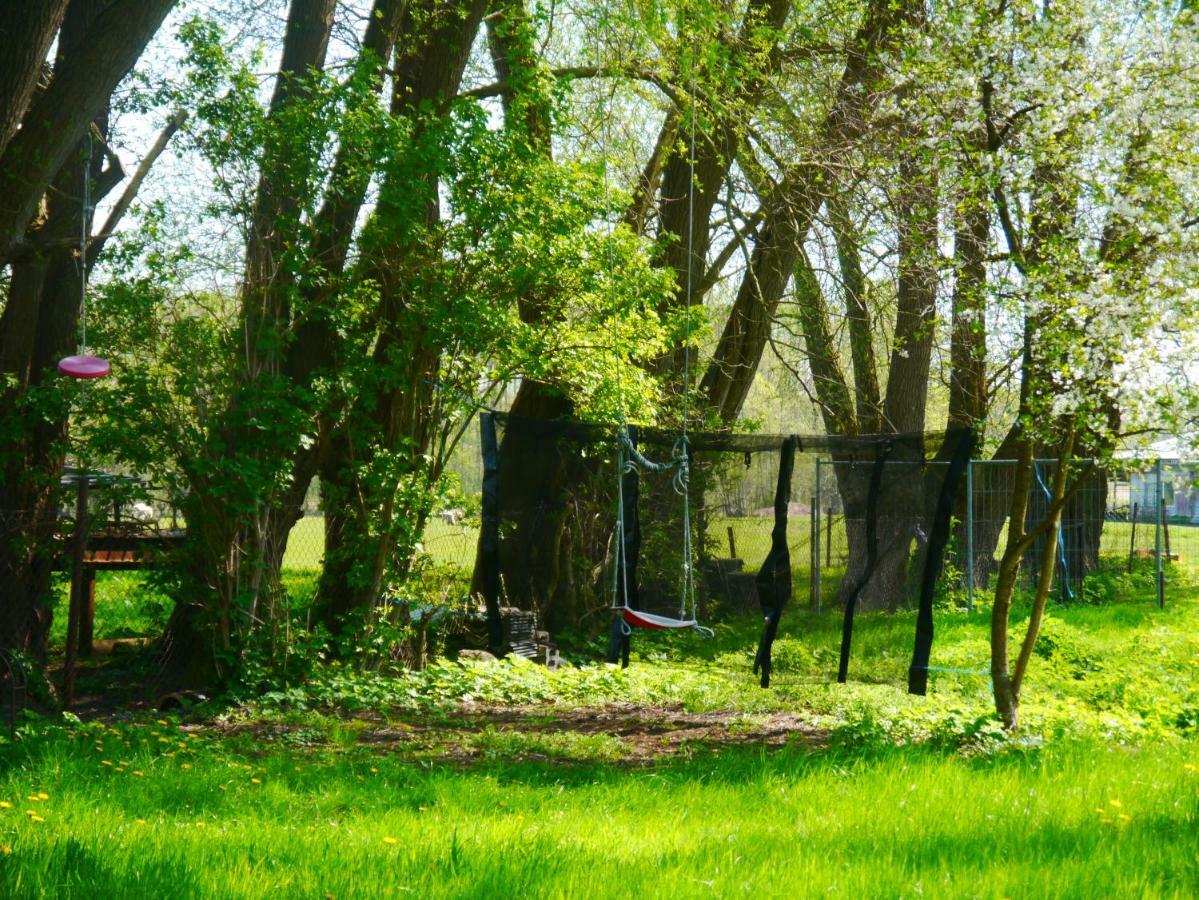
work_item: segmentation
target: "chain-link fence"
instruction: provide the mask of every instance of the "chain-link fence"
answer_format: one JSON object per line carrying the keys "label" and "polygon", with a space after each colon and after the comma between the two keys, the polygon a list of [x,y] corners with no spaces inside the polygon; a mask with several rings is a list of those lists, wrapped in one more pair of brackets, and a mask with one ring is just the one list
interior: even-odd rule
{"label": "chain-link fence", "polygon": [[[1058,550],[1053,589],[1067,602],[1084,593],[1086,576],[1104,569],[1113,572],[1151,569],[1154,574],[1159,604],[1164,604],[1171,566],[1199,559],[1199,463],[1181,460],[1123,460],[1089,471],[1072,489],[1056,532],[1035,542],[1025,555],[1021,572],[1030,579],[1037,575],[1045,539],[1057,541]],[[1016,462],[1007,460],[974,460],[968,465],[956,504],[953,537],[941,583],[963,591],[971,609],[978,594],[990,588],[1006,541],[1009,511],[1015,486]],[[813,555],[820,563],[812,569],[810,585],[815,606],[829,597],[829,584],[838,582],[849,560],[845,521],[831,461],[819,460],[816,469],[811,504]],[[1058,461],[1043,458],[1034,462],[1025,523],[1030,529],[1045,519]],[[1078,461],[1085,472],[1087,460]]]}
{"label": "chain-link fence", "polygon": [[[1054,590],[1066,601],[1083,594],[1087,576],[1098,570],[1154,572],[1161,603],[1165,600],[1171,567],[1199,559],[1199,463],[1165,459],[1111,464],[1090,474],[1075,490],[1053,539],[1059,548]],[[94,486],[89,506],[92,522],[88,608],[95,640],[117,640],[159,633],[171,609],[171,599],[157,587],[151,573],[128,557],[126,545],[181,536],[186,526],[175,510],[144,487],[111,480]],[[835,464],[826,458],[796,465],[788,533],[797,598],[808,592],[814,610],[837,605],[839,585],[850,562],[849,541]],[[772,472],[748,466],[710,488],[697,515],[703,534],[701,563],[718,574],[721,585],[744,585],[746,597],[733,608],[754,608],[752,577],[770,547]],[[1004,544],[1015,473],[1014,462],[978,460],[969,465],[960,485],[942,587],[963,594],[967,606],[991,587]],[[428,519],[419,548],[425,563],[469,574],[473,570],[478,542],[478,470],[468,465],[458,476],[457,500],[440,506]],[[283,566],[284,585],[295,598],[312,597],[319,579],[324,553],[324,520],[320,510],[319,487],[314,486],[290,535]],[[1029,499],[1028,524],[1043,519],[1057,462],[1050,459],[1036,461]],[[55,640],[65,637],[68,570],[65,557],[55,576],[61,614],[54,616]],[[1023,570],[1027,578],[1036,573],[1041,545],[1030,548]],[[63,509],[60,523],[64,539],[73,526],[72,509]],[[849,521],[848,531],[862,524]]]}

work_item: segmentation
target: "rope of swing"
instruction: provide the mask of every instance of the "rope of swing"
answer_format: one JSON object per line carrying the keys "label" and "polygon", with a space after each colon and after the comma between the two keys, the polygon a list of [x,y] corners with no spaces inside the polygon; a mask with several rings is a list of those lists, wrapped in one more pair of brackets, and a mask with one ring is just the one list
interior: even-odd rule
{"label": "rope of swing", "polygon": [[[618,502],[615,540],[623,564],[625,549],[624,475],[636,471],[655,473],[673,471],[672,485],[683,501],[682,530],[682,569],[680,579],[678,620],[695,622],[697,614],[697,593],[695,583],[689,484],[690,467],[689,432],[691,379],[690,362],[692,333],[691,314],[694,292],[694,228],[696,148],[696,42],[693,34],[690,64],[690,110],[689,137],[685,295],[686,324],[683,345],[683,401],[681,435],[673,447],[670,461],[654,462],[639,451],[629,434],[621,382],[617,381],[617,402],[620,418],[618,433]],[[626,608],[629,591],[627,566],[622,564],[615,567],[612,586],[612,608]],[[602,132],[603,158],[603,187],[605,199],[609,194],[610,117],[605,114]],[[615,271],[610,225],[608,248],[609,272]],[[596,27],[596,60],[602,57],[601,33]],[[613,346],[616,342],[616,325],[614,317],[611,324]],[[686,31],[680,20],[679,36]],[[626,634],[630,631],[627,623],[621,623]]]}

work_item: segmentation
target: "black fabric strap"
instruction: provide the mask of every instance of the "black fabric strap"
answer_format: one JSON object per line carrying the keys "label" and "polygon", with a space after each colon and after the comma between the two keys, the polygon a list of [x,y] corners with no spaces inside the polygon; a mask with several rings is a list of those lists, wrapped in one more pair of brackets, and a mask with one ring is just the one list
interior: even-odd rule
{"label": "black fabric strap", "polygon": [[[617,588],[617,599],[632,609],[640,609],[638,573],[641,539],[638,504],[639,498],[639,473],[635,465],[623,469],[619,480],[623,507],[623,540],[616,546]],[[625,625],[622,614],[616,613],[613,618],[608,651],[608,662],[620,661],[623,668],[629,665],[630,642],[629,628]],[[638,436],[636,427],[630,426],[627,432],[630,443],[635,447]],[[622,453],[620,457],[623,466],[624,458]]]}
{"label": "black fabric strap", "polygon": [[878,562],[877,525],[878,503],[884,467],[892,451],[892,445],[886,443],[880,449],[875,459],[867,497],[866,512],[866,528],[867,558],[864,570],[858,582],[846,600],[844,615],[838,674],[838,682],[843,684],[847,681],[854,617],[859,596],[873,576]]}
{"label": "black fabric strap", "polygon": [[500,612],[500,597],[501,589],[499,539],[499,453],[495,415],[489,412],[480,415],[480,424],[483,471],[481,507],[480,563],[482,591],[486,610],[489,646],[495,653],[502,650],[503,630]]}
{"label": "black fabric strap", "polygon": [[955,442],[949,461],[948,469],[942,483],[931,528],[921,583],[921,589],[912,662],[909,671],[908,690],[910,694],[924,695],[927,690],[928,670],[934,636],[933,603],[935,588],[943,567],[944,553],[949,539],[952,517],[958,485],[973,453],[976,437],[972,430],[953,433],[948,439]]}
{"label": "black fabric strap", "polygon": [[759,602],[764,616],[764,624],[753,667],[754,674],[760,674],[760,683],[763,688],[769,687],[772,668],[772,646],[776,636],[782,612],[791,597],[792,584],[789,549],[787,541],[788,510],[790,499],[797,439],[789,436],[782,444],[774,505],[774,522],[771,538],[771,548],[756,577]]}

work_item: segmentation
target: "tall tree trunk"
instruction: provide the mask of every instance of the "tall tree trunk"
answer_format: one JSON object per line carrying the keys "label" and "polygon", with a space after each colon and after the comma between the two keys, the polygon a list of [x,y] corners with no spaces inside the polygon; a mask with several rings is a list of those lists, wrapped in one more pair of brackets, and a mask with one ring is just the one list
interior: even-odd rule
{"label": "tall tree trunk", "polygon": [[913,0],[871,0],[863,23],[853,39],[834,102],[821,126],[816,143],[822,163],[812,163],[806,157],[785,172],[771,195],[763,198],[764,215],[751,258],[713,356],[700,386],[708,404],[725,422],[733,422],[741,412],[771,333],[772,322],[800,257],[800,251],[816,215],[837,182],[835,174],[869,124],[869,113],[876,97],[870,87],[883,73],[883,54],[891,45],[900,25],[920,15],[923,6]]}
{"label": "tall tree trunk", "polygon": [[[0,457],[0,647],[15,648],[44,659],[51,620],[51,568],[56,546],[61,476],[67,431],[68,401],[55,388],[55,362],[75,347],[81,294],[79,253],[69,245],[78,239],[81,227],[91,234],[91,210],[85,220],[81,202],[85,177],[92,179],[94,200],[98,201],[119,181],[119,169],[103,169],[101,153],[93,152],[87,176],[82,123],[47,196],[40,217],[29,224],[25,250],[12,263],[8,295],[0,321],[0,374],[8,380],[0,397],[0,427],[9,438]],[[106,26],[106,2],[75,0],[63,19],[54,69],[56,80],[86,54],[98,27]],[[9,146],[33,147],[22,128]],[[94,125],[103,137],[108,127],[102,106]],[[30,139],[39,128],[30,125]],[[77,95],[62,99],[82,102]]]}
{"label": "tall tree trunk", "polygon": [[[367,235],[414,234],[406,243],[371,239],[365,242],[363,270],[379,287],[379,334],[372,353],[373,383],[359,391],[322,429],[321,473],[326,520],[326,566],[321,578],[318,600],[330,629],[341,630],[347,615],[372,608],[385,592],[387,576],[403,574],[430,512],[434,491],[446,461],[429,452],[436,432],[436,390],[443,348],[424,324],[420,296],[436,296],[436,277],[444,265],[432,236],[440,223],[437,163],[386,177]],[[428,129],[423,117],[441,114],[457,92],[488,3],[476,1],[454,8],[430,3],[425,10],[411,10],[413,39],[397,48],[391,112],[411,118],[415,126],[412,141],[417,146]],[[424,222],[403,230],[405,208],[414,193],[423,200]]]}
{"label": "tall tree trunk", "polygon": [[34,2],[14,3],[0,22],[0,45],[8,49],[0,58],[0,159],[12,137],[16,132],[26,111],[40,77],[49,49],[66,11],[69,0],[34,0]]}
{"label": "tall tree trunk", "polygon": [[112,93],[138,59],[177,0],[72,0],[68,18],[77,15],[88,20],[87,39],[73,45],[69,53],[60,49],[48,88],[34,99],[22,120],[25,124],[11,137],[0,159],[0,265],[10,262],[32,220],[51,181],[66,163],[89,123],[99,117]]}

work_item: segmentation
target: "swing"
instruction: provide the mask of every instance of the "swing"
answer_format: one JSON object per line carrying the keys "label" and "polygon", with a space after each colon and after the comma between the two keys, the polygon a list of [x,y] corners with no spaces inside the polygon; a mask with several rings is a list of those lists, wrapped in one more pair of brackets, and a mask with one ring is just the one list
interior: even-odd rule
{"label": "swing", "polygon": [[[697,619],[689,480],[690,468],[690,451],[688,440],[690,381],[690,323],[683,347],[683,399],[682,432],[672,448],[671,461],[654,463],[639,452],[621,413],[622,424],[618,431],[617,468],[617,514],[615,530],[616,561],[613,577],[611,610],[619,616],[614,625],[613,642],[621,644],[621,655],[626,665],[628,660],[628,640],[634,627],[652,630],[693,630],[711,639],[714,631],[699,624]],[[629,583],[630,555],[635,559],[638,551],[630,545],[630,537],[639,546],[640,537],[627,534],[625,518],[625,480],[630,477],[634,484],[641,473],[660,473],[673,471],[673,488],[682,498],[682,560],[679,589],[679,606],[675,617],[636,609],[629,596],[637,590],[637,585]],[[693,60],[690,89],[691,108],[689,141],[688,228],[687,246],[688,261],[685,291],[686,307],[691,308],[693,297],[693,252],[696,152],[695,74]],[[609,140],[607,120],[605,120],[604,145],[606,161]],[[605,163],[604,184],[606,194],[608,171]],[[597,34],[597,59],[600,53]]]}
{"label": "swing", "polygon": [[[675,442],[670,463],[652,462],[638,451],[626,426],[618,430],[619,449],[618,454],[617,517],[615,535],[618,563],[614,566],[612,611],[620,614],[619,625],[622,638],[630,637],[633,627],[651,630],[693,630],[709,638],[714,635],[713,630],[699,624],[696,615],[696,596],[694,580],[689,493],[689,451],[686,432]],[[675,491],[683,497],[683,558],[680,585],[680,603],[677,616],[669,616],[636,609],[629,602],[630,591],[628,558],[629,548],[625,517],[625,476],[637,478],[641,472],[666,472],[674,470],[672,481]]]}
{"label": "swing", "polygon": [[107,376],[110,372],[110,364],[106,359],[86,353],[87,335],[87,288],[88,266],[87,256],[88,236],[88,218],[91,211],[91,180],[92,140],[89,126],[85,140],[86,151],[84,164],[79,255],[78,260],[80,275],[80,330],[77,354],[64,357],[57,363],[57,370],[62,375],[79,380],[92,380]]}

